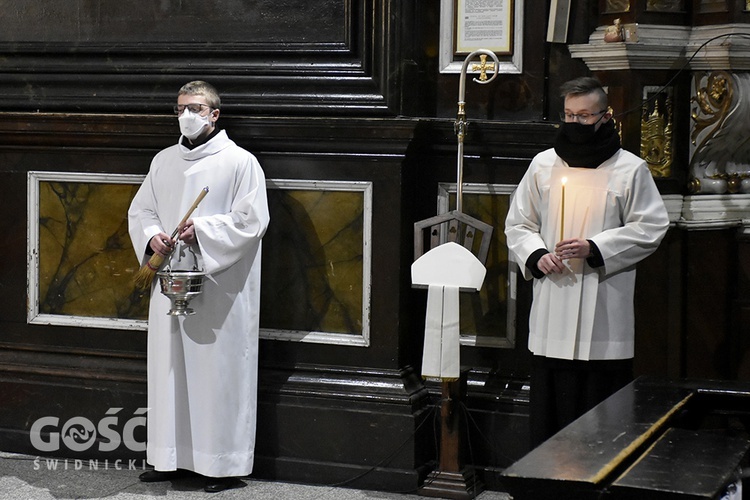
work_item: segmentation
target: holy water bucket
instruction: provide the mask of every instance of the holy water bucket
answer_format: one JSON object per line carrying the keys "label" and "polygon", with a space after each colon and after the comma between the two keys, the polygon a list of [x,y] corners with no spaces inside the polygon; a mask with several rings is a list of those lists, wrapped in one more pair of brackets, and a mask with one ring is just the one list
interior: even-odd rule
{"label": "holy water bucket", "polygon": [[171,308],[167,314],[174,316],[185,316],[195,314],[195,311],[189,307],[190,300],[202,292],[203,283],[205,275],[201,272],[197,271],[175,271],[168,270],[157,273],[159,280],[161,289],[161,293],[168,297],[171,302]]}

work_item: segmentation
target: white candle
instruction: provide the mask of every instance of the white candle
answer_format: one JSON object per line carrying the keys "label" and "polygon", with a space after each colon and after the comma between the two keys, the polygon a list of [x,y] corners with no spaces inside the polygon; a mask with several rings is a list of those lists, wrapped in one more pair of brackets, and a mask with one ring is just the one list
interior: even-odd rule
{"label": "white candle", "polygon": [[563,177],[561,180],[561,212],[560,235],[560,240],[562,241],[564,237],[564,229],[565,207],[565,185],[567,181],[567,177]]}

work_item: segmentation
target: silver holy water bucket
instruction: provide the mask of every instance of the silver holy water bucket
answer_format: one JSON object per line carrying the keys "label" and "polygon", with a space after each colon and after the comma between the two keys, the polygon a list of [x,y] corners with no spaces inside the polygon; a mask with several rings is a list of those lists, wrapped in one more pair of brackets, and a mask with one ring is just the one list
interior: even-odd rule
{"label": "silver holy water bucket", "polygon": [[161,293],[168,297],[171,302],[171,308],[167,314],[174,316],[185,316],[195,314],[195,311],[189,307],[189,301],[194,297],[202,293],[202,289],[204,280],[204,273],[197,271],[178,271],[166,270],[157,273],[161,289]]}

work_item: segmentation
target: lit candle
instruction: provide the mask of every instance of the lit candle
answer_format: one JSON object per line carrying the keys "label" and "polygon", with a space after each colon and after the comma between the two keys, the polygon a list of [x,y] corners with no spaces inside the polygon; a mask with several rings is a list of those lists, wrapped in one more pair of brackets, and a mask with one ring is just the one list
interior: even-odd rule
{"label": "lit candle", "polygon": [[563,177],[561,180],[561,212],[560,235],[560,240],[562,241],[564,237],[564,229],[565,207],[565,185],[567,181],[567,177]]}

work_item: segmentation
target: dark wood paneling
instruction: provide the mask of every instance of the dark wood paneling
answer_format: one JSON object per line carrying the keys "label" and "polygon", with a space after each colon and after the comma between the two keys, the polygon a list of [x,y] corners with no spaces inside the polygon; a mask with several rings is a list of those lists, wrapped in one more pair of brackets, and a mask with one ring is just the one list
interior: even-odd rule
{"label": "dark wood paneling", "polygon": [[67,112],[71,111],[137,113],[167,111],[180,85],[191,79],[206,79],[220,90],[229,111],[273,115],[394,115],[400,103],[398,29],[401,3],[395,0],[328,0],[322,3],[274,2],[267,0],[251,3],[226,0],[209,6],[180,2],[142,2],[143,9],[110,5],[80,5],[72,8],[69,2],[58,1],[28,9],[0,9],[0,23],[8,27],[0,38],[0,108],[7,110]]}
{"label": "dark wood paneling", "polygon": [[750,240],[746,234],[740,234],[738,238],[737,259],[737,281],[736,294],[733,298],[731,310],[730,329],[731,334],[729,349],[731,356],[729,360],[732,370],[738,380],[750,382]]}
{"label": "dark wood paneling", "polygon": [[102,3],[89,0],[48,0],[42,4],[29,4],[21,8],[14,2],[6,0],[0,2],[5,28],[0,35],[1,42],[43,42],[51,45],[63,41],[79,44],[118,44],[135,40],[147,43],[182,43],[185,39],[214,43],[292,44],[296,43],[313,44],[345,45],[347,40],[347,14],[354,6],[350,0],[325,0],[312,3],[289,0],[256,0],[252,2],[233,0],[215,0],[211,3],[177,0],[132,0],[127,3]]}
{"label": "dark wood paneling", "polygon": [[735,379],[735,374],[731,370],[730,337],[729,328],[730,324],[731,302],[735,292],[737,275],[735,266],[736,258],[736,229],[730,229],[710,231],[692,231],[687,234],[686,241],[685,300],[684,376],[697,378],[720,379]]}
{"label": "dark wood paneling", "polygon": [[683,376],[682,354],[683,342],[683,318],[681,312],[683,308],[683,268],[682,253],[684,233],[678,229],[671,228],[655,253],[638,264],[635,297],[635,312],[636,348],[634,362],[634,371],[636,376],[643,375],[657,376],[667,378],[679,378]]}

